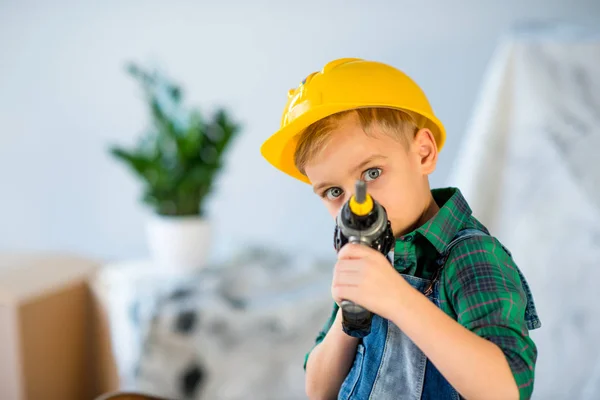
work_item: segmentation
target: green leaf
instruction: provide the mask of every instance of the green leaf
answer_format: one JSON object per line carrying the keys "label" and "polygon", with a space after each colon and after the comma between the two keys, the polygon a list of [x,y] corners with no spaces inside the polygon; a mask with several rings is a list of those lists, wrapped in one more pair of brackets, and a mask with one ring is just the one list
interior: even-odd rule
{"label": "green leaf", "polygon": [[134,171],[140,176],[145,178],[147,173],[153,166],[153,161],[147,158],[140,154],[135,154],[118,147],[114,147],[110,150],[112,155],[120,161],[125,163],[128,167]]}
{"label": "green leaf", "polygon": [[138,81],[144,92],[149,111],[150,123],[149,128],[141,135],[135,148],[130,149],[114,146],[109,150],[115,158],[129,167],[143,182],[144,192],[141,199],[146,205],[154,209],[156,213],[164,215],[197,215],[203,213],[205,200],[212,190],[219,171],[222,169],[224,156],[231,142],[240,130],[238,126],[222,108],[206,120],[199,109],[186,110],[182,104],[183,92],[180,86],[170,81],[156,71],[148,71],[131,62],[127,67],[128,73]]}

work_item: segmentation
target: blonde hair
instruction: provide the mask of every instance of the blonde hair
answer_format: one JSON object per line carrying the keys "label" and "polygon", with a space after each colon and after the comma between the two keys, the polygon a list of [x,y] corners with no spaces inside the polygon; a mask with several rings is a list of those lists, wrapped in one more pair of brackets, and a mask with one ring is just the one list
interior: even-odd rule
{"label": "blonde hair", "polygon": [[295,167],[304,175],[306,164],[324,148],[329,140],[331,132],[336,128],[341,120],[352,113],[356,114],[365,133],[370,136],[374,135],[373,129],[375,125],[380,128],[381,132],[397,139],[408,149],[410,141],[425,121],[424,117],[409,111],[387,108],[360,108],[333,114],[312,124],[299,135],[294,157]]}

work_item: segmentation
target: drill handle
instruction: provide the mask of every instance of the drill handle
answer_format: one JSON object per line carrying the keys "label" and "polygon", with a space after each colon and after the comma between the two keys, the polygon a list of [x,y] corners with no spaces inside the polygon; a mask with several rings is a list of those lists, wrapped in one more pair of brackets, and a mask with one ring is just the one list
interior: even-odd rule
{"label": "drill handle", "polygon": [[[368,335],[370,332],[371,327],[372,313],[363,307],[355,303],[348,300],[342,300],[340,306],[342,309],[342,323],[343,331],[347,334],[354,337],[361,338]],[[351,237],[348,241],[350,243],[361,243],[358,238]]]}

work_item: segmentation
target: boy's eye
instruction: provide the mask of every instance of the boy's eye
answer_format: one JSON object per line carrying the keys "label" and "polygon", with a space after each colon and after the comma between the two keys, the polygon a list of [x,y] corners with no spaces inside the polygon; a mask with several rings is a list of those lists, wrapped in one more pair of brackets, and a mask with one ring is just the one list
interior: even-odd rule
{"label": "boy's eye", "polygon": [[364,174],[363,179],[368,182],[376,179],[380,176],[382,171],[381,170],[380,168],[371,168],[364,172]]}
{"label": "boy's eye", "polygon": [[330,200],[334,200],[343,194],[343,190],[337,187],[333,187],[328,189],[323,193],[323,196],[328,198]]}

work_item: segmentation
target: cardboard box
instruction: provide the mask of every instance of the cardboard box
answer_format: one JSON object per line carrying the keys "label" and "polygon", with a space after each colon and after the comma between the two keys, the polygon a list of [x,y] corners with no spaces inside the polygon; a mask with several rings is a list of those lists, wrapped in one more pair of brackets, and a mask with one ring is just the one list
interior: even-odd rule
{"label": "cardboard box", "polygon": [[79,400],[92,399],[101,394],[117,389],[117,381],[106,319],[90,290],[88,283],[99,267],[98,263],[78,257],[67,255],[0,254],[0,400]]}

